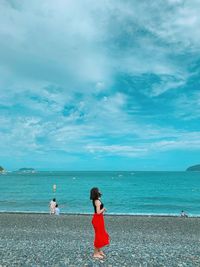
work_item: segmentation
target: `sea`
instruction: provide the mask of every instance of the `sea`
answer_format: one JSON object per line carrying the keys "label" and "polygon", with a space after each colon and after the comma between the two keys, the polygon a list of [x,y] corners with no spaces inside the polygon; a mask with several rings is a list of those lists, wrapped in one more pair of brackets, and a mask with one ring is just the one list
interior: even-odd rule
{"label": "sea", "polygon": [[8,172],[0,175],[0,212],[18,212],[49,213],[49,201],[55,197],[62,213],[89,214],[93,213],[93,208],[90,199],[90,189],[94,187],[98,187],[102,193],[102,201],[107,210],[107,214],[132,215],[163,215],[178,216],[183,209],[190,216],[200,216],[200,172],[164,172],[120,171],[65,171],[61,172],[53,171],[47,172],[46,171],[33,173],[15,172]]}

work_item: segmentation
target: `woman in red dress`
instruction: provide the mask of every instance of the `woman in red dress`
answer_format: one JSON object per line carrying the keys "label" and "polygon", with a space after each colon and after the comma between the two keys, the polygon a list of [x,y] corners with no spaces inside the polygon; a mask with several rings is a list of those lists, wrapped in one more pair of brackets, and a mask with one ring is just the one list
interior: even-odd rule
{"label": "woman in red dress", "polygon": [[95,234],[94,243],[94,253],[93,257],[95,258],[102,259],[105,255],[101,249],[103,247],[110,244],[110,239],[108,234],[106,231],[104,222],[104,218],[103,214],[106,210],[104,207],[104,206],[100,199],[101,195],[98,188],[92,188],[90,192],[90,199],[92,200],[94,209],[94,214],[92,219],[92,223],[94,230]]}

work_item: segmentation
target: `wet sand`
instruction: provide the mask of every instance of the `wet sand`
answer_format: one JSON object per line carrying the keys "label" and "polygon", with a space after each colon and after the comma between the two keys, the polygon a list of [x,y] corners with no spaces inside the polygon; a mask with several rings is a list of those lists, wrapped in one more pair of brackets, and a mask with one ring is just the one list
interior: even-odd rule
{"label": "wet sand", "polygon": [[121,266],[143,266],[147,267],[154,266],[167,266],[171,267],[176,266],[200,266],[200,218],[157,217],[139,216],[105,216],[106,227],[111,237],[111,245],[104,250],[107,255],[106,259],[101,261],[92,259],[93,231],[91,224],[91,215],[70,215],[52,216],[45,214],[16,214],[0,213],[0,266],[68,266]]}

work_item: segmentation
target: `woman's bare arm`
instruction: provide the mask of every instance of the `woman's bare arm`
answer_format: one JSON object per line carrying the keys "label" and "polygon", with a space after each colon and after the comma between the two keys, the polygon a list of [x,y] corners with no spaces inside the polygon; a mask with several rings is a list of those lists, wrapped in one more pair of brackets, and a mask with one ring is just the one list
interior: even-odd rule
{"label": "woman's bare arm", "polygon": [[106,209],[104,209],[106,208],[100,209],[101,203],[99,200],[95,200],[96,211],[98,215],[99,214],[103,213]]}

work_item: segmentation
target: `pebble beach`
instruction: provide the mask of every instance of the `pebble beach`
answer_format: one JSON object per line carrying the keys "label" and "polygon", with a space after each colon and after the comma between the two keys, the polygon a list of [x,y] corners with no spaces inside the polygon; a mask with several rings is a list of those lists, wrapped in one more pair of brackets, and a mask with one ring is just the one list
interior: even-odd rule
{"label": "pebble beach", "polygon": [[149,267],[166,266],[172,267],[175,266],[200,266],[200,218],[190,218],[147,216],[117,216],[105,215],[105,221],[107,230],[111,238],[111,245],[103,250],[108,256],[103,260],[92,259],[93,247],[93,231],[91,223],[92,215],[71,215],[51,216],[47,214],[26,214],[0,213],[0,266],[28,266],[26,267],[37,266],[92,266],[141,266]]}

